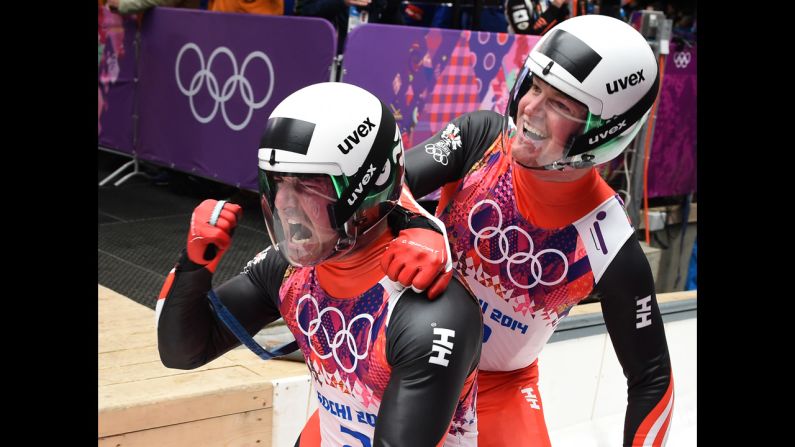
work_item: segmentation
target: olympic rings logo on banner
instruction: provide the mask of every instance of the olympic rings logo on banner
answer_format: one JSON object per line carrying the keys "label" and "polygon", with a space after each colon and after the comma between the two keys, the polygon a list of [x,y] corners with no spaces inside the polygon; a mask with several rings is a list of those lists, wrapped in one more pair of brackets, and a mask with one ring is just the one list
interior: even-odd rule
{"label": "olympic rings logo on banner", "polygon": [[[175,69],[177,84],[181,92],[189,98],[191,111],[196,120],[204,124],[210,122],[215,116],[220,106],[223,118],[229,128],[238,131],[246,127],[249,123],[255,110],[263,107],[271,97],[274,86],[274,72],[272,64],[267,55],[260,51],[254,51],[247,56],[238,72],[238,63],[233,53],[226,47],[219,47],[214,50],[205,64],[204,57],[200,48],[194,43],[187,43],[180,50],[176,59]],[[263,99],[255,101],[252,87],[250,81],[244,76],[248,65],[253,59],[260,59],[265,62],[269,75],[269,83],[268,90]],[[180,68],[183,55],[190,50],[194,51],[199,57],[200,68],[193,76],[187,89],[180,80]],[[238,86],[244,102],[248,108],[248,112],[242,123],[233,123],[228,116],[225,103],[237,92]],[[212,65],[216,57],[221,54],[226,55],[232,64],[233,74],[225,81],[220,89],[218,80],[212,71]],[[205,82],[210,96],[215,101],[212,111],[204,117],[197,112],[194,102],[194,98],[203,88]]]}
{"label": "olympic rings logo on banner", "polygon": [[688,66],[691,60],[691,55],[689,51],[685,51],[675,53],[674,58],[674,63],[677,68],[684,68]]}
{"label": "olympic rings logo on banner", "polygon": [[[367,357],[369,351],[371,336],[374,320],[372,316],[368,314],[361,314],[355,317],[346,325],[344,316],[341,311],[333,307],[327,307],[320,312],[317,301],[310,294],[306,294],[299,299],[296,308],[296,317],[299,329],[309,340],[310,347],[315,354],[322,359],[327,359],[333,355],[339,367],[349,374],[356,369],[358,361]],[[363,353],[359,353],[359,348],[356,344],[356,340],[351,330],[355,321],[363,319],[369,322],[369,328],[367,332],[367,343]],[[341,322],[341,328],[332,337],[329,333],[321,324],[323,315],[330,312],[336,314]],[[307,300],[314,306],[317,316],[308,322],[308,328],[303,327],[299,317],[301,310],[301,304]],[[316,351],[314,345],[311,341],[311,338],[322,328],[327,344],[332,351],[326,354],[322,354]],[[349,351],[354,358],[352,366],[348,369],[341,361],[336,350],[345,342]]]}
{"label": "olympic rings logo on banner", "polygon": [[[499,205],[492,200],[484,199],[477,203],[470,211],[468,218],[468,225],[470,230],[475,236],[474,247],[479,257],[485,262],[492,264],[497,264],[508,260],[506,268],[510,280],[519,288],[528,289],[535,287],[538,283],[548,286],[555,285],[563,281],[568,271],[567,257],[559,250],[550,248],[542,250],[534,255],[534,241],[526,231],[515,225],[502,229],[503,218]],[[553,281],[546,281],[542,279],[543,269],[539,258],[546,253],[558,255],[563,261],[564,268],[559,278]],[[483,204],[491,205],[496,210],[498,217],[498,223],[494,226],[487,226],[477,231],[473,228],[472,220],[475,210]],[[527,252],[520,252],[509,255],[509,242],[507,233],[512,230],[522,234],[529,242],[529,248]],[[517,282],[513,277],[511,271],[511,266],[515,264],[522,264],[530,260],[530,273],[535,280],[530,284],[524,285]],[[480,241],[490,239],[499,234],[498,245],[501,255],[499,259],[494,260],[490,259],[481,253],[479,247]]]}

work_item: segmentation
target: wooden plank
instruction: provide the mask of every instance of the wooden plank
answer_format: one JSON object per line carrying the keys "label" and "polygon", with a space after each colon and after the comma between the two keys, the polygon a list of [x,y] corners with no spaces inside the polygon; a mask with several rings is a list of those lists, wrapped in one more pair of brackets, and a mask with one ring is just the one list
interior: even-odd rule
{"label": "wooden plank", "polygon": [[143,430],[116,436],[104,437],[99,437],[99,447],[153,447],[218,446],[233,447],[244,446],[255,447],[270,447],[272,435],[272,408],[267,408],[208,419],[200,420],[153,429]]}
{"label": "wooden plank", "polygon": [[272,407],[273,398],[271,382],[240,366],[235,366],[201,371],[192,371],[182,374],[103,386],[99,386],[99,436],[104,437],[192,421]]}
{"label": "wooden plank", "polygon": [[182,374],[160,377],[155,377],[134,382],[115,384],[99,387],[99,407],[100,411],[107,408],[126,407],[145,404],[164,399],[179,399],[215,393],[220,389],[226,387],[230,389],[266,383],[270,386],[270,381],[243,367],[235,365],[231,367],[216,368],[200,371],[192,370],[186,371]]}
{"label": "wooden plank", "polygon": [[577,315],[581,315],[595,313],[601,313],[601,303],[597,302],[591,303],[586,304],[576,305],[571,309],[568,315],[570,316]]}
{"label": "wooden plank", "polygon": [[309,373],[308,368],[304,362],[299,362],[284,360],[274,360],[264,361],[246,348],[238,348],[227,353],[221,358],[225,358],[236,364],[244,367],[266,379],[274,379],[305,375]]}
{"label": "wooden plank", "polygon": [[[202,367],[188,371],[165,368],[160,361],[157,349],[157,339],[152,310],[100,285],[98,296],[100,309],[98,326],[99,402],[99,429],[100,445],[115,445],[121,443],[126,447],[132,442],[141,442],[145,445],[167,445],[175,426],[199,424],[203,421],[229,417],[273,407],[273,380],[299,376],[309,377],[305,363],[276,360],[265,362],[245,348],[236,349]],[[197,436],[194,442],[188,442],[192,435],[179,432],[174,445],[226,445],[221,440],[209,443],[205,436]],[[270,411],[267,421],[268,433],[257,446],[270,445],[272,416]],[[238,428],[223,428],[227,435],[246,432]]]}
{"label": "wooden plank", "polygon": [[132,324],[128,326],[127,323],[119,324],[115,327],[111,327],[109,326],[102,330],[98,331],[98,335],[102,338],[112,339],[117,338],[124,338],[131,335],[140,336],[148,336],[155,343],[157,339],[157,328],[152,324]]}
{"label": "wooden plank", "polygon": [[109,316],[116,315],[129,316],[152,315],[153,310],[141,304],[131,300],[116,292],[98,284],[99,317],[102,317],[104,313]]}
{"label": "wooden plank", "polygon": [[153,313],[142,318],[127,318],[126,321],[110,320],[100,320],[98,324],[98,330],[99,334],[108,333],[115,331],[119,331],[122,327],[125,330],[133,330],[139,332],[145,330],[156,332],[156,327]]}
{"label": "wooden plank", "polygon": [[[148,323],[150,327],[155,328],[154,311],[145,308],[146,314],[140,315],[138,311],[134,311],[130,309],[125,313],[124,311],[114,312],[106,312],[100,313],[98,324],[104,327],[115,326],[121,326],[129,324],[136,324],[146,322]],[[106,303],[105,307],[117,306],[117,303]],[[127,297],[122,299],[130,301]]]}
{"label": "wooden plank", "polygon": [[154,325],[154,310],[143,305],[133,301],[129,298],[120,295],[108,297],[106,300],[99,300],[98,305],[100,319],[106,318],[113,319],[117,319],[121,321],[127,321],[131,319],[137,319],[150,318]]}
{"label": "wooden plank", "polygon": [[148,318],[154,326],[154,310],[135,302],[128,298],[120,295],[106,298],[108,299],[98,301],[99,315],[100,322],[111,321],[128,321],[132,319],[142,320]]}
{"label": "wooden plank", "polygon": [[127,332],[122,328],[115,333],[111,334],[106,333],[101,336],[99,340],[98,353],[127,349],[140,348],[148,346],[157,346],[156,333],[153,328],[149,330],[140,332]]}
{"label": "wooden plank", "polygon": [[108,319],[100,319],[98,326],[100,332],[114,329],[123,324],[125,328],[129,328],[137,330],[148,329],[154,331],[158,328],[155,324],[155,316],[154,312],[150,312],[149,315],[146,315],[134,318],[126,318],[122,320]]}
{"label": "wooden plank", "polygon": [[155,361],[104,368],[99,370],[99,387],[107,385],[145,380],[150,378],[165,377],[192,372],[204,371],[212,369],[236,366],[230,361],[222,357],[192,371],[166,368],[159,359]]}
{"label": "wooden plank", "polygon": [[681,291],[666,293],[662,293],[657,295],[657,299],[658,303],[678,301],[689,299],[697,299],[697,290],[689,290],[687,291]]}
{"label": "wooden plank", "polygon": [[[241,365],[259,371],[261,366],[273,369],[272,373],[263,374],[278,377],[307,374],[308,370],[304,362],[298,362],[278,360],[263,361],[245,347],[239,347],[232,350],[212,362],[216,362],[222,359],[226,359],[235,364]],[[159,361],[159,354],[156,344],[138,348],[122,348],[118,350],[102,352],[98,354],[98,365],[100,370],[114,367]]]}
{"label": "wooden plank", "polygon": [[[697,298],[697,290],[692,290],[688,291],[682,291],[657,294],[656,296],[658,304],[683,300]],[[598,302],[594,303],[590,303],[581,305],[577,305],[570,311],[569,315],[580,315],[594,313],[601,313],[601,303]]]}
{"label": "wooden plank", "polygon": [[102,352],[98,354],[98,365],[100,370],[111,367],[118,367],[128,365],[155,361],[159,361],[159,354],[156,345],[152,345],[138,348],[123,348],[118,350]]}

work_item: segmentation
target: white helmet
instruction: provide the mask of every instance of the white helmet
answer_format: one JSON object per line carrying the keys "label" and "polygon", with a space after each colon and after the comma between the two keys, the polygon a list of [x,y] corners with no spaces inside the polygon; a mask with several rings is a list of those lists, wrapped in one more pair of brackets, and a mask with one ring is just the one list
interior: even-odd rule
{"label": "white helmet", "polygon": [[653,52],[645,38],[629,25],[615,18],[599,15],[585,15],[568,19],[557,25],[540,39],[528,56],[511,92],[506,113],[506,128],[516,119],[519,100],[527,93],[535,76],[581,103],[588,109],[585,125],[564,144],[563,157],[539,169],[560,169],[565,166],[584,168],[609,161],[621,153],[630,143],[645,121],[657,95],[659,83],[658,65]]}
{"label": "white helmet", "polygon": [[[399,131],[392,113],[376,96],[357,86],[336,82],[325,82],[305,87],[289,95],[272,112],[260,142],[258,156],[261,202],[268,231],[274,245],[291,264],[298,266],[315,265],[331,257],[351,250],[360,236],[381,221],[397,205],[403,180],[403,147]],[[291,192],[296,192],[292,209],[288,210],[284,202],[278,203],[277,194],[289,186]]]}

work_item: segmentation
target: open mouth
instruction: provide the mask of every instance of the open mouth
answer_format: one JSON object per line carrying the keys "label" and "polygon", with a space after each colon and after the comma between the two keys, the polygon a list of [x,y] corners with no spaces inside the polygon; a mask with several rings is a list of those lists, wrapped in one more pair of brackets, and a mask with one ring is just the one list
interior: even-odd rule
{"label": "open mouth", "polygon": [[312,233],[307,227],[300,223],[291,219],[292,220],[288,220],[289,230],[291,237],[291,242],[298,244],[303,244],[309,241],[312,237]]}
{"label": "open mouth", "polygon": [[536,128],[525,123],[522,127],[523,130],[522,133],[525,138],[532,141],[540,141],[544,140],[548,138],[548,136],[540,130]]}

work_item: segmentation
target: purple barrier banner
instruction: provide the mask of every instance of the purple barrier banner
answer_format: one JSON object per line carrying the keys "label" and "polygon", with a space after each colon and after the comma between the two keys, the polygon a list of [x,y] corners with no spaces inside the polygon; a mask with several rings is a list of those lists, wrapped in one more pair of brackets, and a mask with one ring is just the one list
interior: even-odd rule
{"label": "purple barrier banner", "polygon": [[330,23],[324,19],[225,13],[158,7],[146,15],[142,27],[139,100],[140,130],[138,155],[143,159],[246,189],[257,190],[257,148],[268,117],[276,105],[292,92],[308,85],[329,80],[336,44],[336,34]]}
{"label": "purple barrier banner", "polygon": [[507,95],[527,54],[540,37],[499,33],[372,24],[359,25],[348,35],[343,62],[343,82],[354,84],[366,89],[380,98],[394,112],[403,136],[404,147],[408,148],[420,143],[445,126],[449,120],[464,113],[479,110],[492,110],[503,113],[507,103]]}
{"label": "purple barrier banner", "polygon": [[697,95],[697,47],[693,46],[672,50],[666,58],[650,155],[648,177],[648,197],[681,195],[696,191]]}
{"label": "purple barrier banner", "polygon": [[99,6],[98,14],[98,145],[129,154],[133,154],[133,107],[136,88],[134,81],[136,66],[134,41],[136,34],[137,24],[134,18],[126,17],[113,13],[105,6]]}

